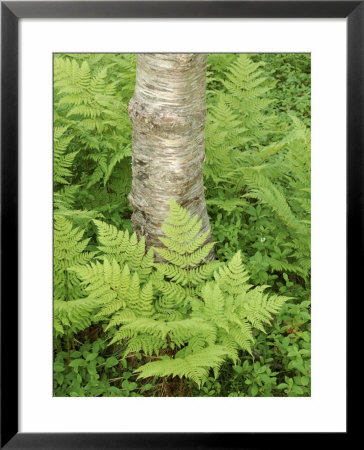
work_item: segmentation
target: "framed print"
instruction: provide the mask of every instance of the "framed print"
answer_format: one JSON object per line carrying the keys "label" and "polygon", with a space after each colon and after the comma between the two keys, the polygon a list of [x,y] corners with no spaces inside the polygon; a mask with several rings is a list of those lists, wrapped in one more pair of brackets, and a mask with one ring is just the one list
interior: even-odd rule
{"label": "framed print", "polygon": [[8,1],[1,4],[2,61],[1,176],[1,446],[5,448],[226,448],[263,445],[263,440],[282,439],[281,433],[302,433],[302,443],[313,433],[337,433],[339,438],[347,437],[346,303],[354,295],[364,263],[356,255],[362,247],[363,223],[363,2],[190,1],[30,2]]}

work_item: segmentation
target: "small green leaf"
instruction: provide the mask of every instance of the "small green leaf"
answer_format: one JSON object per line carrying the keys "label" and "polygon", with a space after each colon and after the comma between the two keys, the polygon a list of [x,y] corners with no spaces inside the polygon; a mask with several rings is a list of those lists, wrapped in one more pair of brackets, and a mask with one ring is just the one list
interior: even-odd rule
{"label": "small green leaf", "polygon": [[232,392],[227,396],[230,397],[238,397],[239,396],[237,392]]}
{"label": "small green leaf", "polygon": [[60,373],[56,373],[58,374],[55,374],[55,379],[59,385],[62,385],[64,379],[64,375]]}
{"label": "small green leaf", "polygon": [[110,368],[118,364],[118,359],[114,356],[112,356],[107,359],[105,364],[105,368]]}
{"label": "small green leaf", "polygon": [[154,386],[150,383],[148,383],[142,387],[140,392],[144,392],[152,388]]}
{"label": "small green leaf", "polygon": [[256,395],[258,392],[258,386],[255,384],[253,384],[251,390],[251,394],[252,396],[256,396]]}
{"label": "small green leaf", "polygon": [[240,366],[233,366],[234,371],[238,373],[239,374],[241,374],[243,372],[243,368]]}
{"label": "small green leaf", "polygon": [[63,372],[65,369],[64,365],[63,365],[59,363],[55,363],[53,367],[54,372]]}
{"label": "small green leaf", "polygon": [[72,361],[71,361],[69,365],[71,367],[75,368],[82,367],[87,365],[87,362],[83,359],[76,359]]}

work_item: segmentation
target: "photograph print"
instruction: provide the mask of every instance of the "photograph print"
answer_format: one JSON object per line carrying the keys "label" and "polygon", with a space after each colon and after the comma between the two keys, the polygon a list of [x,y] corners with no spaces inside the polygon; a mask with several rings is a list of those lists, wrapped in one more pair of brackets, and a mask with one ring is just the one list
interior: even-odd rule
{"label": "photograph print", "polygon": [[57,397],[310,397],[311,249],[311,131],[311,59],[309,53],[197,54],[54,53],[53,58],[53,341],[53,395]]}

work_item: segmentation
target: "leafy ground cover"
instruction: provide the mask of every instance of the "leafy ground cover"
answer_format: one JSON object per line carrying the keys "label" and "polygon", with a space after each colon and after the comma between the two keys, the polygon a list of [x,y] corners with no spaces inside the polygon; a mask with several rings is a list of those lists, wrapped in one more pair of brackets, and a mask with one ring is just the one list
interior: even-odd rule
{"label": "leafy ground cover", "polygon": [[[200,320],[204,313],[192,307],[194,292],[164,269],[153,266],[153,259],[132,234],[131,209],[127,198],[131,183],[131,125],[127,112],[135,81],[135,54],[59,54],[54,57],[54,381],[54,396],[310,396],[310,390],[310,68],[310,54],[212,54],[208,56],[205,184],[207,205],[211,224],[217,263],[226,268],[239,254],[250,285],[264,287],[269,296],[287,298],[277,311],[270,311],[269,322],[257,327],[253,324],[251,345],[241,340],[237,355],[231,358],[220,346],[227,343],[222,330],[213,342],[201,344],[201,352],[213,344],[215,353],[199,376],[178,376],[155,374],[141,378],[139,369],[161,356],[174,359],[177,349],[192,347],[195,352],[198,346],[193,326],[181,338],[150,348],[136,332],[135,317],[170,323],[179,320]],[[220,269],[216,266],[206,270],[194,284],[186,283],[207,299],[219,293],[210,294],[218,283],[213,273]],[[118,284],[127,264],[130,273],[126,306],[117,292],[127,284]],[[141,311],[132,299],[135,291],[144,296],[145,308]],[[121,324],[135,331],[118,339]],[[152,328],[146,342],[150,343],[161,336]],[[229,301],[225,295],[222,308],[226,315]],[[125,242],[125,253],[115,248]],[[184,350],[181,357],[188,361],[188,351]],[[148,293],[149,280],[154,289],[152,294]],[[232,326],[219,323],[218,330]],[[123,310],[130,308],[127,319]],[[165,338],[170,339],[171,328]]]}

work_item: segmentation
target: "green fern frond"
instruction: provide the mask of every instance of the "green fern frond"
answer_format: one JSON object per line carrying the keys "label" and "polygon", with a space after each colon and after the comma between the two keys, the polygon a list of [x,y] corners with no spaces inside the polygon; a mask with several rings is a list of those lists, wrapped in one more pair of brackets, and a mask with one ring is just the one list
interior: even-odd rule
{"label": "green fern frond", "polygon": [[98,299],[86,299],[67,301],[54,300],[53,307],[54,327],[55,337],[62,336],[69,330],[74,333],[76,333],[90,326],[92,322],[92,313],[96,310],[99,305]]}
{"label": "green fern frond", "polygon": [[203,264],[211,253],[213,243],[205,243],[209,238],[209,231],[201,233],[202,221],[196,215],[192,217],[189,211],[177,204],[174,200],[170,200],[170,210],[162,229],[165,235],[160,239],[166,248],[155,248],[156,252],[167,262],[154,264],[157,270],[153,275],[153,284],[160,296],[155,305],[158,312],[164,314],[171,314],[171,310],[185,307],[189,300],[197,295],[198,285],[209,278],[217,264],[211,263]]}
{"label": "green fern frond", "polygon": [[143,282],[147,280],[152,271],[153,265],[153,250],[149,250],[147,255],[145,251],[145,239],[143,236],[139,242],[135,233],[130,236],[128,231],[119,231],[112,225],[110,225],[98,220],[94,220],[97,230],[98,241],[101,245],[98,247],[101,253],[100,258],[111,257],[115,259],[120,265],[127,263],[129,268],[138,273],[140,281]]}
{"label": "green fern frond", "polygon": [[83,239],[84,231],[77,227],[75,228],[69,220],[62,216],[55,215],[54,226],[54,265],[53,269],[54,273],[54,298],[58,300],[73,300],[82,297],[82,290],[78,278],[68,269],[74,266],[82,266],[88,263],[94,256],[94,252],[89,252],[85,251],[90,239]]}
{"label": "green fern frond", "polygon": [[222,346],[217,345],[213,346],[210,346],[198,352],[179,358],[177,354],[175,358],[165,357],[159,361],[155,361],[144,365],[134,371],[139,374],[138,379],[156,376],[162,377],[172,375],[173,377],[177,376],[181,378],[186,378],[196,382],[199,387],[201,386],[208,376],[210,369],[214,369],[220,367],[224,360],[231,355],[230,351]]}
{"label": "green fern frond", "polygon": [[273,102],[269,95],[273,85],[262,73],[261,63],[255,63],[249,55],[243,54],[236,56],[232,62],[227,68],[222,76],[222,83],[225,89],[217,92],[209,103],[206,125],[206,153],[205,174],[208,180],[212,180],[216,184],[224,180],[226,176],[242,165],[245,152],[251,153],[251,149],[262,151],[269,143],[269,139],[276,134],[279,127],[277,117],[269,111]]}
{"label": "green fern frond", "polygon": [[247,293],[242,304],[242,308],[243,314],[250,323],[256,328],[265,333],[266,332],[262,324],[269,323],[272,319],[272,314],[278,313],[278,311],[286,301],[290,299],[290,297],[280,296],[273,294],[269,296],[263,292],[269,286],[258,286]]}
{"label": "green fern frond", "polygon": [[252,286],[247,283],[249,276],[247,272],[242,263],[241,257],[241,253],[239,250],[234,256],[229,263],[219,267],[218,271],[214,272],[214,277],[217,283],[222,290],[228,294],[237,296],[235,295],[243,294]]}
{"label": "green fern frond", "polygon": [[154,312],[153,291],[151,283],[147,283],[145,286],[141,287],[139,277],[137,272],[131,273],[127,263],[122,268],[114,258],[111,262],[105,257],[102,262],[91,263],[87,266],[73,268],[80,279],[89,298],[98,298],[102,308],[94,318],[99,320],[106,318],[125,309],[129,309],[138,316],[145,317],[151,316]]}
{"label": "green fern frond", "polygon": [[70,152],[68,149],[68,147],[73,138],[73,135],[66,135],[67,127],[55,127],[54,132],[53,159],[53,178],[55,183],[65,184],[69,184],[69,179],[72,175],[72,171],[69,169],[72,167],[73,163],[78,151]]}
{"label": "green fern frond", "polygon": [[128,340],[126,348],[124,354],[125,356],[131,353],[136,352],[142,352],[148,356],[158,355],[161,348],[164,344],[164,340],[149,334],[140,334],[133,337]]}
{"label": "green fern frond", "polygon": [[199,285],[204,281],[208,279],[220,263],[216,261],[212,262],[207,261],[206,263],[198,267],[187,270],[181,268],[172,264],[164,263],[158,264],[157,268],[159,273],[163,274],[171,280],[183,286],[187,284],[191,284],[195,286]]}
{"label": "green fern frond", "polygon": [[119,311],[115,314],[113,316],[108,325],[106,329],[107,330],[115,326],[120,326],[118,325],[126,324],[132,322],[136,320],[136,316],[134,312],[133,311],[128,309],[124,309],[124,310]]}

